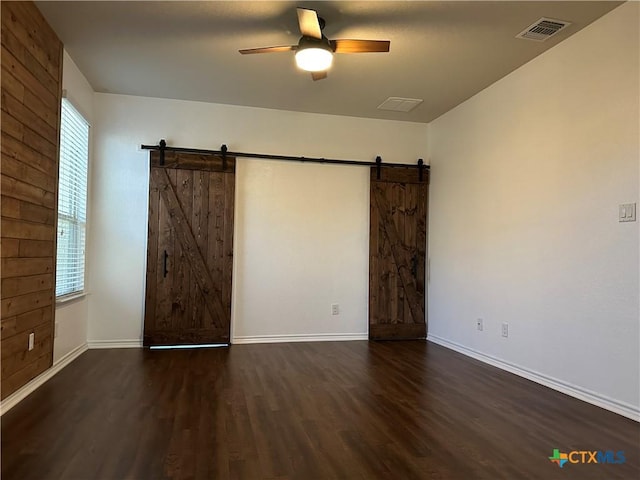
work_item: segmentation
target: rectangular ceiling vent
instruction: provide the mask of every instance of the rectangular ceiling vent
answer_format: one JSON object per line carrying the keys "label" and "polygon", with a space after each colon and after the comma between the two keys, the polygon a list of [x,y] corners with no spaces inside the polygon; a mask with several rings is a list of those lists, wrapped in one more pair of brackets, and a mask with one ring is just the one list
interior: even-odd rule
{"label": "rectangular ceiling vent", "polygon": [[570,22],[543,17],[520,33],[515,37],[518,38],[536,41],[544,41],[551,37],[560,31],[571,24]]}
{"label": "rectangular ceiling vent", "polygon": [[377,107],[377,109],[384,110],[400,112],[408,112],[412,110],[424,101],[421,99],[416,99],[397,97],[390,97]]}

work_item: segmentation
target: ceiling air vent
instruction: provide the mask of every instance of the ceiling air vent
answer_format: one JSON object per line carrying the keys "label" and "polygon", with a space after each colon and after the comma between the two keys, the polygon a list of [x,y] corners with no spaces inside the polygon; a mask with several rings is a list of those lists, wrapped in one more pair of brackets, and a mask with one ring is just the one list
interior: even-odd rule
{"label": "ceiling air vent", "polygon": [[515,38],[519,38],[537,41],[544,41],[571,24],[570,22],[543,17],[520,33]]}
{"label": "ceiling air vent", "polygon": [[424,101],[421,99],[417,99],[398,97],[390,97],[377,107],[377,109],[401,112],[408,112],[412,110],[421,103]]}

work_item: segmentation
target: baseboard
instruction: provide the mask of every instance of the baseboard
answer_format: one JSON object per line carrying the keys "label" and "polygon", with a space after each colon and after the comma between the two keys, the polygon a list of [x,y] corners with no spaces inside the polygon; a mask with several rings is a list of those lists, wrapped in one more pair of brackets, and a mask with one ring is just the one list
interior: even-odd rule
{"label": "baseboard", "polygon": [[245,344],[268,343],[306,342],[329,341],[343,341],[364,340],[368,340],[368,334],[364,333],[349,333],[345,334],[304,334],[282,335],[239,336],[237,336],[232,339],[232,344]]}
{"label": "baseboard", "polygon": [[131,339],[129,340],[89,340],[88,345],[89,349],[99,349],[132,348],[142,348],[143,345],[141,339]]}
{"label": "baseboard", "polygon": [[0,416],[3,415],[42,385],[54,376],[60,371],[88,349],[88,345],[84,344],[77,347],[59,359],[52,367],[33,379],[15,392],[0,402]]}
{"label": "baseboard", "polygon": [[[276,343],[295,342],[335,341],[367,340],[369,336],[365,333],[352,333],[348,334],[314,334],[292,335],[272,335],[250,336],[237,336],[232,339],[232,344]],[[88,349],[126,348],[142,348],[142,341],[138,339],[133,340],[90,340],[88,343]]]}
{"label": "baseboard", "polygon": [[640,418],[640,409],[632,405],[612,399],[606,396],[540,373],[483,353],[437,336],[428,334],[427,340],[460,353],[514,374],[586,402],[639,422]]}

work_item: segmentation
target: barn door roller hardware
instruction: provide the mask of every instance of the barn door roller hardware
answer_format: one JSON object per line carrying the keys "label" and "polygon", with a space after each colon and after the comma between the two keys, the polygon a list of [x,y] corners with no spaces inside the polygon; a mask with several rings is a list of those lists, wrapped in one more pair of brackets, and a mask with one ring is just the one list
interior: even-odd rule
{"label": "barn door roller hardware", "polygon": [[224,165],[229,157],[289,161],[314,163],[376,167],[377,171],[377,177],[380,178],[381,166],[394,168],[403,167],[417,167],[419,175],[420,181],[422,181],[424,169],[429,169],[429,165],[424,165],[422,158],[415,164],[383,163],[381,157],[377,156],[375,162],[369,161],[338,159],[280,155],[240,152],[229,151],[227,145],[223,144],[220,150],[197,149],[193,148],[175,147],[167,146],[166,141],[162,138],[157,145],[141,145],[141,149],[146,150],[155,150],[159,151],[160,157],[160,165],[164,165],[165,159],[165,152],[191,153],[205,155],[215,155],[221,157]]}
{"label": "barn door roller hardware", "polygon": [[222,170],[225,171],[226,171],[227,163],[227,150],[228,150],[226,145],[222,145],[221,147],[222,157]]}
{"label": "barn door roller hardware", "polygon": [[159,159],[161,167],[162,166],[164,166],[165,160],[166,141],[162,138],[159,143],[159,155],[160,159]]}

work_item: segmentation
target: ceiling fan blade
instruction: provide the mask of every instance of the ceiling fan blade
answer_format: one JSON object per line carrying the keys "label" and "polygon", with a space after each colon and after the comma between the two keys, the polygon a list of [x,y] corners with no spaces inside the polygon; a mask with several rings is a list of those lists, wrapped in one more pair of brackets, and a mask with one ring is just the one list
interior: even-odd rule
{"label": "ceiling fan blade", "polygon": [[327,78],[327,73],[326,71],[322,71],[320,72],[311,72],[312,79],[315,81]]}
{"label": "ceiling fan blade", "polygon": [[243,49],[239,50],[239,53],[244,54],[267,53],[279,52],[295,50],[298,47],[294,45],[288,45],[286,46],[280,46],[266,47],[247,49]]}
{"label": "ceiling fan blade", "polygon": [[301,8],[297,8],[299,28],[302,35],[318,39],[322,39],[322,33],[316,10]]}
{"label": "ceiling fan blade", "polygon": [[335,53],[370,53],[381,52],[379,53],[389,52],[390,46],[390,41],[386,40],[366,40],[344,39],[338,39],[330,41]]}

